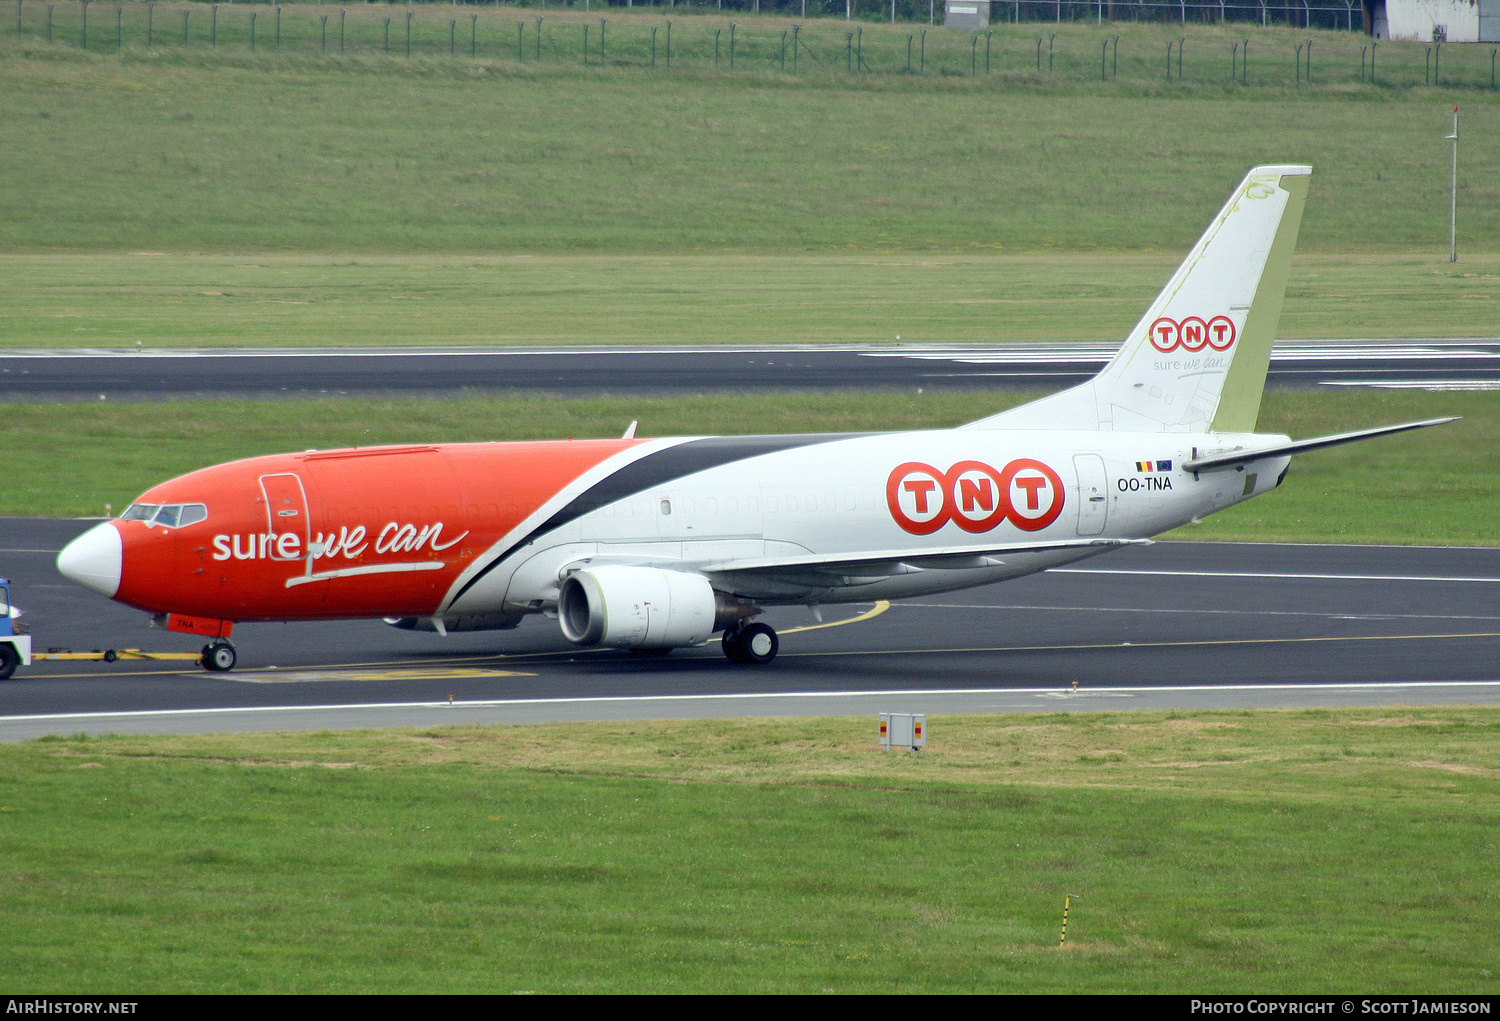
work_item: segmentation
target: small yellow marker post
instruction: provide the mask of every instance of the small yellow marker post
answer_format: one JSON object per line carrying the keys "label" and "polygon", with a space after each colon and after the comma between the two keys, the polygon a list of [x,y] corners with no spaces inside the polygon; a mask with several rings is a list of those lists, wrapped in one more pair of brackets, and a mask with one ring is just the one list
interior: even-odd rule
{"label": "small yellow marker post", "polygon": [[1077,895],[1067,894],[1065,897],[1061,936],[1059,944],[1059,949],[1063,948],[1066,938],[1066,934],[1068,915],[1071,898]]}

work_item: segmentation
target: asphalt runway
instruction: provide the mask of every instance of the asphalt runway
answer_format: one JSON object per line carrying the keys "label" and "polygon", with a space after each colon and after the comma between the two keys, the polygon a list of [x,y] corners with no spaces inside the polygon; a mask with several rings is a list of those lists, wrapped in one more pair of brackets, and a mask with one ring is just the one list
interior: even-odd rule
{"label": "asphalt runway", "polygon": [[[587,347],[542,349],[340,350],[211,349],[8,351],[0,369],[0,401],[130,400],[210,397],[429,396],[469,392],[639,395],[643,396],[726,391],[822,391],[837,388],[1055,391],[1093,376],[1116,349],[1116,345],[1042,344],[723,347]],[[1276,389],[1360,387],[1484,390],[1500,389],[1500,338],[1279,341],[1272,357],[1267,386]]]}
{"label": "asphalt runway", "polygon": [[[398,631],[373,621],[238,626],[239,666],[230,674],[211,674],[188,661],[41,661],[0,685],[0,741],[46,734],[306,729],[482,722],[735,716],[855,715],[888,711],[937,713],[1336,705],[1490,703],[1500,700],[1500,549],[1173,543],[1122,550],[1037,577],[900,603],[826,607],[821,627],[805,608],[777,608],[765,616],[782,635],[781,655],[767,668],[730,665],[714,644],[661,657],[578,649],[562,641],[555,622],[537,617],[515,631],[441,636]],[[92,522],[0,518],[0,574],[9,575],[38,650],[143,649],[191,656],[199,643],[185,636],[147,629],[145,616],[63,582],[52,565],[58,548]]]}

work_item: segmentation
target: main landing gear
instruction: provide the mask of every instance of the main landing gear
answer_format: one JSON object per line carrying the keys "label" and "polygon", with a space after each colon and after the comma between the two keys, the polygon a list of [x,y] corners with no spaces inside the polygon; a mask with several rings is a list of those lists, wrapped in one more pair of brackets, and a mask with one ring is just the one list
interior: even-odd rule
{"label": "main landing gear", "polygon": [[740,664],[759,665],[768,664],[775,658],[779,647],[779,640],[774,629],[764,623],[753,623],[726,630],[722,638],[722,647],[727,659]]}
{"label": "main landing gear", "polygon": [[205,669],[216,672],[225,672],[231,670],[235,665],[237,656],[233,645],[226,641],[218,640],[203,646],[200,662]]}

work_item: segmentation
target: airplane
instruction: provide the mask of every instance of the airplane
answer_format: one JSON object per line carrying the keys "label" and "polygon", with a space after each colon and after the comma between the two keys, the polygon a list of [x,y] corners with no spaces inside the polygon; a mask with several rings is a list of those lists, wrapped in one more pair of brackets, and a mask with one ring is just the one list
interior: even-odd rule
{"label": "airplane", "polygon": [[1102,372],[1069,390],[950,429],[856,434],[699,436],[607,439],[359,447],[253,457],[195,471],[146,490],[120,517],[95,526],[68,544],[56,559],[62,576],[152,616],[158,627],[207,638],[200,661],[207,670],[230,671],[237,659],[231,628],[238,622],[379,618],[399,628],[447,633],[515,627],[530,614],[553,615],[573,645],[662,652],[719,641],[733,663],[766,665],[778,655],[779,636],[757,617],[766,606],[840,604],[926,595],[1018,578],[1136,543],[1278,487],[1296,453],[1453,421],[1434,419],[1301,440],[1253,433],[1311,171],[1306,165],[1252,168]]}

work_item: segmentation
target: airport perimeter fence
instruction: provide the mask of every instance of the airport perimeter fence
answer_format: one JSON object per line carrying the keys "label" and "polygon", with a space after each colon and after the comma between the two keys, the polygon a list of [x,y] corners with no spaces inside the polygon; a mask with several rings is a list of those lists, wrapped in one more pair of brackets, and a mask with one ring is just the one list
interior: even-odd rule
{"label": "airport perimeter fence", "polygon": [[[1344,87],[1354,84],[1390,89],[1431,86],[1496,90],[1499,46],[1385,41],[1342,30],[1303,35],[1299,26],[1228,23],[1217,27],[1217,42],[1177,35],[1170,25],[1122,36],[1109,21],[1002,22],[972,33],[919,24],[819,19],[806,24],[778,15],[716,17],[699,4],[672,18],[673,9],[606,8],[592,0],[578,0],[572,6],[507,3],[358,4],[345,7],[311,4],[176,3],[147,0],[15,0],[14,18],[0,19],[0,32],[24,40],[101,52],[191,50],[224,53],[351,55],[464,59],[507,63],[718,72],[769,71],[782,74],[885,74],[992,77],[1040,83],[1119,82],[1250,87]],[[1091,4],[1017,4],[1018,8],[1082,11]],[[1115,3],[1115,11],[1147,5]]]}

